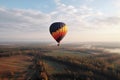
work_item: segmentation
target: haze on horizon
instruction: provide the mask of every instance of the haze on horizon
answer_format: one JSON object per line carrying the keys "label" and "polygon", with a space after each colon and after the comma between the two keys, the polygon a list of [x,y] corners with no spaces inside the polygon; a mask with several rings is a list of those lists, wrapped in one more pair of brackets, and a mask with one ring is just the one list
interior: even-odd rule
{"label": "haze on horizon", "polygon": [[111,42],[120,42],[120,4],[120,0],[19,0],[21,1],[15,0],[11,0],[13,1],[7,0],[0,0],[0,41],[48,41],[55,41],[52,37],[49,32],[49,26],[54,22],[58,22],[58,21],[66,23],[68,27],[68,32],[64,39],[63,38],[63,42],[77,42],[92,41]]}

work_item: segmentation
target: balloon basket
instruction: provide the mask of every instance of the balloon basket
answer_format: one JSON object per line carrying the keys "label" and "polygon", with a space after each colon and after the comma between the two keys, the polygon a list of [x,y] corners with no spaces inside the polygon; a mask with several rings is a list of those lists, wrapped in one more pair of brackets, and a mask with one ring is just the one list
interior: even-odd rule
{"label": "balloon basket", "polygon": [[60,44],[57,44],[57,46],[60,46]]}

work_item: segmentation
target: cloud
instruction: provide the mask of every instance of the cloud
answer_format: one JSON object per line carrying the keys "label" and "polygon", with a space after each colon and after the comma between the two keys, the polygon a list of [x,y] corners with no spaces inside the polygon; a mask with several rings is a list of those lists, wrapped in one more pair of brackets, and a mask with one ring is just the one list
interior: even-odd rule
{"label": "cloud", "polygon": [[112,0],[113,3],[115,7],[120,8],[120,0]]}
{"label": "cloud", "polygon": [[87,0],[85,1],[91,2],[95,1],[93,0]]}
{"label": "cloud", "polygon": [[50,21],[50,16],[47,14],[43,13],[39,11],[32,10],[16,9],[12,9],[0,8],[0,30],[3,31],[1,30],[6,31],[10,31],[8,30],[12,31],[10,30],[17,31],[32,31],[41,30],[45,28],[47,28],[45,27],[49,25],[45,25]]}
{"label": "cloud", "polygon": [[[119,19],[120,18],[116,16],[108,17],[110,16],[105,16],[104,13],[103,13],[88,6],[84,5],[80,6],[81,7],[76,7],[72,5],[67,5],[60,2],[60,0],[55,0],[57,6],[55,10],[49,13],[44,13],[40,11],[36,10],[28,9],[14,9],[0,8],[0,30],[1,32],[8,31],[8,32],[10,31],[27,32],[46,31],[49,27],[49,26],[52,22],[61,21],[65,22],[70,28],[71,31],[76,31],[87,30],[91,29],[91,30],[95,28],[95,29],[97,28],[99,29],[100,27],[98,26],[103,26],[105,27],[113,25],[118,25],[120,21]],[[74,27],[75,26],[77,27]]]}
{"label": "cloud", "polygon": [[94,18],[99,16],[100,17],[103,15],[102,12],[95,10],[92,8],[88,6],[84,5],[80,6],[81,7],[77,7],[70,5],[66,5],[62,3],[61,2],[60,4],[60,0],[57,0],[57,4],[56,2],[57,5],[59,2],[59,4],[55,11],[51,12],[51,17],[53,22],[56,21],[62,21],[67,23],[70,28],[70,29],[73,33],[73,29],[75,31],[79,31],[86,30],[86,29],[91,27],[92,28],[94,27],[89,25],[91,25],[90,19],[93,20],[91,19],[96,19]]}
{"label": "cloud", "polygon": [[120,24],[120,17],[116,16],[111,16],[109,17],[104,17],[96,18],[94,21],[95,24],[99,24],[100,26],[103,25],[101,26],[105,25],[107,27],[108,26],[115,25],[113,26]]}
{"label": "cloud", "polygon": [[[68,27],[70,33],[69,36],[74,36],[74,34],[78,33],[80,34],[85,31],[85,34],[91,30],[93,32],[97,30],[97,31],[101,30],[105,31],[107,29],[109,30],[114,29],[115,32],[116,28],[118,31],[120,28],[118,25],[120,25],[120,17],[118,16],[108,16],[104,15],[104,13],[89,6],[85,5],[81,5],[80,7],[76,7],[72,5],[67,5],[63,3],[62,4],[60,0],[55,0],[57,6],[55,10],[48,13],[43,13],[42,11],[29,9],[16,9],[0,8],[0,37],[1,35],[0,39],[7,39],[11,37],[11,38],[24,39],[34,39],[32,38],[37,39],[44,38],[48,39],[50,37],[45,37],[47,36],[49,32],[48,32],[50,24],[53,22],[61,21],[66,23],[69,27],[69,29]],[[20,37],[16,36],[19,35]],[[40,36],[39,37],[39,38],[36,37]]]}
{"label": "cloud", "polygon": [[61,1],[60,3],[61,0],[54,0],[57,5],[61,5]]}

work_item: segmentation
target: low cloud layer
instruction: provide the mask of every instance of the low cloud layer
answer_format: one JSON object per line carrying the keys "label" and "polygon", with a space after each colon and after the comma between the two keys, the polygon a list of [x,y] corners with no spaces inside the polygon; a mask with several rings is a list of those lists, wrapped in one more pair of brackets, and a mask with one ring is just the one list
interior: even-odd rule
{"label": "low cloud layer", "polygon": [[47,14],[45,14],[39,11],[30,10],[18,9],[11,9],[1,8],[0,11],[0,30],[3,31],[1,30],[6,31],[10,31],[8,30],[12,31],[10,30],[15,31],[38,31],[38,30],[42,31],[41,28],[43,28],[48,25],[45,24],[48,23],[50,20],[50,16]]}

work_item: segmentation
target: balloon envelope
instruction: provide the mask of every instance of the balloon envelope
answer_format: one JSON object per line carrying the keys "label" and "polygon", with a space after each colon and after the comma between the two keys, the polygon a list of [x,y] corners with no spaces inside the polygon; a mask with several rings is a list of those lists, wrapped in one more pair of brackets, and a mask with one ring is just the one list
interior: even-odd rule
{"label": "balloon envelope", "polygon": [[66,34],[67,32],[67,27],[65,23],[61,22],[54,22],[56,23],[52,23],[49,30],[50,30],[50,33],[57,42],[60,43],[60,42]]}

